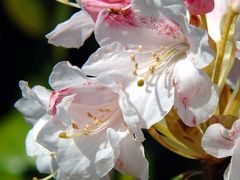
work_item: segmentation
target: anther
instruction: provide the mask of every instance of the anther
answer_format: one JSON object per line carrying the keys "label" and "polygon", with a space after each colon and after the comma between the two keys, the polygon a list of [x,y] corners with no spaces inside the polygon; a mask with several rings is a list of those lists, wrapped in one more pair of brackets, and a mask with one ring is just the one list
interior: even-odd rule
{"label": "anther", "polygon": [[135,61],[135,54],[133,52],[131,55],[131,61]]}
{"label": "anther", "polygon": [[145,80],[141,79],[139,81],[138,79],[137,85],[140,87],[144,85],[144,81]]}
{"label": "anther", "polygon": [[153,65],[149,67],[149,70],[151,74],[153,74],[155,69],[155,66]]}
{"label": "anther", "polygon": [[78,125],[76,123],[72,123],[72,128],[75,129],[79,129]]}
{"label": "anther", "polygon": [[139,45],[138,47],[138,51],[141,52],[142,52],[142,45]]}
{"label": "anther", "polygon": [[133,71],[133,75],[136,76],[137,76],[137,70],[135,68]]}
{"label": "anther", "polygon": [[67,132],[62,132],[59,134],[59,138],[67,139],[68,137],[66,133]]}

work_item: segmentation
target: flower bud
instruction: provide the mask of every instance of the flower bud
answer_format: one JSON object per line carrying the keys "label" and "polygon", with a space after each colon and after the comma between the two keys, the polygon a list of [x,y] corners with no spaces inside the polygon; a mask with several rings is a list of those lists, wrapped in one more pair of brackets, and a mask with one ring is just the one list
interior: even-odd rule
{"label": "flower bud", "polygon": [[212,11],[214,8],[214,0],[185,0],[185,3],[188,9],[192,14],[197,15],[202,15]]}

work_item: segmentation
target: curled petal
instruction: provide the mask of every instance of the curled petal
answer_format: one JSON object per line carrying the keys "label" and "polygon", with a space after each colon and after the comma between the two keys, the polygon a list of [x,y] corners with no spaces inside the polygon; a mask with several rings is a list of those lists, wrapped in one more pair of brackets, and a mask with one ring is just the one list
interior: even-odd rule
{"label": "curled petal", "polygon": [[54,66],[53,70],[49,78],[49,83],[53,89],[58,90],[64,89],[71,86],[75,86],[81,84],[86,81],[87,78],[81,71],[77,66],[72,66],[69,62],[65,61],[61,62],[60,62]]}
{"label": "curled petal", "polygon": [[174,73],[174,79],[173,83],[175,88],[175,93],[176,97],[175,100],[175,104],[174,104],[177,109],[179,115],[185,124],[189,126],[194,126],[202,122],[207,120],[212,114],[217,106],[218,100],[218,93],[216,87],[212,83],[208,76],[199,70],[195,68],[191,62],[187,60],[182,60],[177,62],[175,66]]}
{"label": "curled petal", "polygon": [[48,43],[52,44],[56,46],[60,46],[68,48],[78,48],[82,46],[87,38],[91,35],[94,29],[94,23],[90,17],[83,11],[78,11],[80,12],[75,13],[70,19],[58,25],[53,31],[46,35],[47,40],[48,38]]}
{"label": "curled petal", "polygon": [[209,154],[218,158],[222,158],[230,156],[234,155],[233,154],[235,145],[233,141],[226,136],[228,134],[228,130],[225,128],[220,124],[213,124],[208,128],[202,138],[202,146],[205,151]]}
{"label": "curled petal", "polygon": [[134,176],[139,179],[143,180],[148,179],[148,163],[146,159],[145,160],[144,149],[141,143],[135,139],[129,134],[128,137],[123,140],[120,146],[120,152],[119,156],[116,161],[115,167],[118,171]]}

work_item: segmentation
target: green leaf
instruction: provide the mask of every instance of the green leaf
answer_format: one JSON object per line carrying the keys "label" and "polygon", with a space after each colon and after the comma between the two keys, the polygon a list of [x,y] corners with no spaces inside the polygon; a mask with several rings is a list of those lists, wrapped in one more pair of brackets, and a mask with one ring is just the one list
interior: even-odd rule
{"label": "green leaf", "polygon": [[49,27],[47,25],[46,8],[44,8],[44,4],[42,1],[36,0],[4,0],[3,2],[4,8],[6,12],[15,23],[23,30],[28,33],[39,36],[43,35],[48,30],[45,28]]}

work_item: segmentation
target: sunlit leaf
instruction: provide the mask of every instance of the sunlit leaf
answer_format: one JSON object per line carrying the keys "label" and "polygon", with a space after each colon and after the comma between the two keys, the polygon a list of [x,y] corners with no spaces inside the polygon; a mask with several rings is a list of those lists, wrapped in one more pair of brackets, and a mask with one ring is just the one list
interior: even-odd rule
{"label": "sunlit leaf", "polygon": [[6,12],[17,25],[23,30],[28,33],[35,35],[42,35],[46,32],[47,24],[46,19],[47,21],[46,13],[47,15],[46,10],[43,5],[42,1],[34,0],[3,0],[4,10],[5,8]]}

